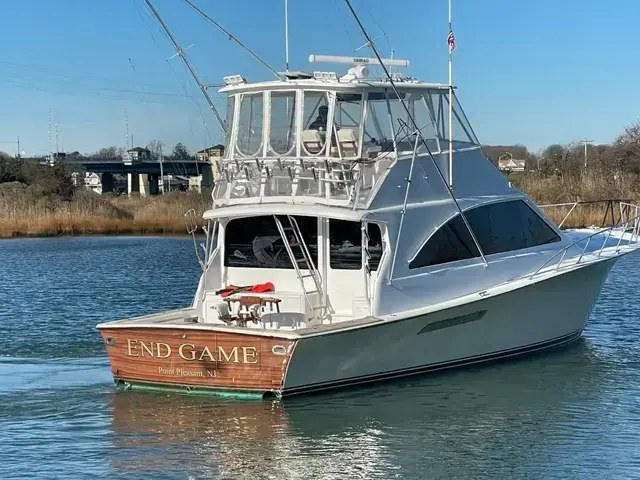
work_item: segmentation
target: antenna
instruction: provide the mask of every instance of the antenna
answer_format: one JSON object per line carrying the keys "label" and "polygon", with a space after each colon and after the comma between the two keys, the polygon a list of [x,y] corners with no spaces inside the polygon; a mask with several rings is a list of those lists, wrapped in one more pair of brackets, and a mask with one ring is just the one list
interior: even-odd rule
{"label": "antenna", "polygon": [[285,3],[285,64],[286,68],[285,71],[289,73],[289,48],[288,25],[288,0],[285,0],[284,5]]}
{"label": "antenna", "polygon": [[223,120],[212,101],[204,85],[200,81],[193,67],[180,46],[175,39],[167,26],[149,0],[144,0],[165,31],[176,49],[178,54],[183,60],[199,87],[209,106],[213,112],[221,127],[222,131],[226,133],[226,127]]}
{"label": "antenna", "polygon": [[59,135],[58,134],[59,132],[58,127],[58,123],[55,124],[56,143],[56,157],[59,161],[59,152],[58,139]]}

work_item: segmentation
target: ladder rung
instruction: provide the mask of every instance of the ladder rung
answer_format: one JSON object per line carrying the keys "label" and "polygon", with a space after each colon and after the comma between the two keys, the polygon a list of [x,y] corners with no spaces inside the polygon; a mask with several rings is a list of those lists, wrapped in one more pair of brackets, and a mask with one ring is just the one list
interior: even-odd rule
{"label": "ladder rung", "polygon": [[[289,226],[285,228],[280,220],[274,214],[274,219],[279,231],[290,259],[294,267],[306,300],[311,304],[310,295],[318,294],[320,301],[320,305],[316,307],[311,307],[313,311],[319,310],[323,312],[327,312],[327,305],[324,305],[322,294],[321,277],[313,262],[299,227],[294,217],[287,215],[289,222]],[[306,278],[312,278],[314,284],[311,288],[316,288],[316,290],[307,290],[304,280]],[[297,258],[292,249],[295,246],[299,248],[302,258]],[[290,243],[285,232],[292,232],[294,243]],[[309,273],[302,273],[301,270],[305,270]]]}

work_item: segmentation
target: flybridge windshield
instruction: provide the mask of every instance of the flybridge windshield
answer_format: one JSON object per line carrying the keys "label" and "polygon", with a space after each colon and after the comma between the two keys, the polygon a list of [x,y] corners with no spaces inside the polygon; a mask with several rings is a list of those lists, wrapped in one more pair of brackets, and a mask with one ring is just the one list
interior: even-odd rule
{"label": "flybridge windshield", "polygon": [[[269,90],[247,93],[238,93],[230,96],[228,120],[232,129],[229,137],[230,147],[226,149],[228,159],[276,157],[285,158],[321,157],[330,158],[373,158],[380,153],[397,154],[412,151],[415,144],[414,132],[418,130],[432,153],[441,153],[449,150],[449,93],[447,89],[414,88],[402,90],[397,94],[390,88],[372,88],[366,87],[347,92],[315,89]],[[453,117],[453,150],[478,146],[478,141],[454,94]],[[419,150],[424,149],[424,143],[419,141]]]}

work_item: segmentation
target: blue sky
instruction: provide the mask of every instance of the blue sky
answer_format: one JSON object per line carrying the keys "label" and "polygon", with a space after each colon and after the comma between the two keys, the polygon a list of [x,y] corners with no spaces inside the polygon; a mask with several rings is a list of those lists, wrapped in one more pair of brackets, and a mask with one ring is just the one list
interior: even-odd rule
{"label": "blue sky", "polygon": [[[90,152],[107,145],[125,146],[125,109],[135,144],[146,144],[153,139],[161,139],[169,148],[179,140],[194,150],[222,139],[217,124],[179,58],[167,59],[175,52],[142,0],[2,0],[3,19],[0,31],[0,141],[10,142],[20,135],[21,147],[29,155],[45,155],[49,148],[48,110],[59,127],[59,150]],[[600,1],[596,0],[453,0],[453,28],[457,43],[454,58],[454,81],[462,104],[481,141],[487,144],[522,143],[534,151],[552,143],[576,141],[586,136],[597,143],[610,143],[623,128],[640,118],[640,31],[637,27],[640,5],[637,0]],[[426,81],[447,82],[447,0],[351,0],[371,36],[383,35],[375,42],[385,57],[393,47],[396,57],[411,60],[406,73]],[[232,42],[209,25],[180,0],[152,0],[184,48],[194,44],[186,51],[204,83],[220,83],[224,75],[240,73],[251,81],[272,79],[271,75]],[[291,68],[300,70],[329,69],[333,66],[308,64],[309,53],[349,55],[364,42],[342,0],[289,0]],[[241,39],[278,70],[284,70],[283,0],[192,1]],[[0,149],[14,153],[17,145],[0,142]],[[224,112],[225,104],[216,93],[216,102]],[[55,151],[55,126],[51,140]]]}

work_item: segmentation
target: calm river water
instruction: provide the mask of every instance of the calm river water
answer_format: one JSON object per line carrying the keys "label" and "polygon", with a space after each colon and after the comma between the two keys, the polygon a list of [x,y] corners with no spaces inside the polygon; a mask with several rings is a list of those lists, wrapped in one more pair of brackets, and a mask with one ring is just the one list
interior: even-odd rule
{"label": "calm river water", "polygon": [[191,240],[171,238],[93,238],[13,240],[0,242],[0,479],[114,478],[131,479],[269,478],[280,479],[516,479],[640,479],[640,328],[639,324],[640,256],[626,256],[613,269],[582,340],[570,347],[549,353],[353,390],[279,402],[223,400],[151,393],[115,392],[102,342],[95,327],[98,322],[186,305],[191,299],[199,274]]}

